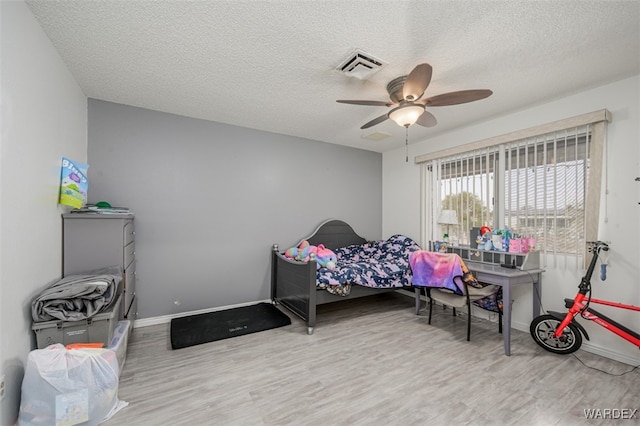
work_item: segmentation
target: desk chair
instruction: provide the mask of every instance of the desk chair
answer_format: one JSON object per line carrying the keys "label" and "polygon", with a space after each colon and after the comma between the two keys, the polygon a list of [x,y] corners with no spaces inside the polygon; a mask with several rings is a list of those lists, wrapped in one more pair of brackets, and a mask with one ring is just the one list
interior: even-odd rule
{"label": "desk chair", "polygon": [[424,287],[428,302],[429,312],[428,323],[431,324],[432,312],[434,301],[452,307],[453,315],[456,316],[456,309],[467,308],[467,341],[470,341],[471,315],[471,307],[472,303],[484,309],[497,312],[499,316],[499,332],[502,333],[502,324],[500,286],[479,283],[457,254],[449,253],[441,253],[420,251],[412,254],[410,259],[413,275],[413,285],[420,290],[416,292],[417,306]]}

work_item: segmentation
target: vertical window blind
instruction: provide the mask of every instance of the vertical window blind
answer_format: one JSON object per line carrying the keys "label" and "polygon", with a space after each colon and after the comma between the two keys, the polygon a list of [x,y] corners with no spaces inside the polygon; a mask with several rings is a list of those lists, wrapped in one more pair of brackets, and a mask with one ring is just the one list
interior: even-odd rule
{"label": "vertical window blind", "polygon": [[[432,204],[440,210],[454,210],[457,214],[458,224],[453,226],[451,237],[455,237],[462,244],[469,244],[469,232],[462,231],[488,224],[493,224],[495,215],[494,208],[495,193],[496,187],[498,153],[492,148],[485,148],[438,160],[429,168],[436,171],[434,178],[434,187],[430,199]],[[432,229],[436,230],[439,224],[432,222]],[[436,222],[439,214],[433,214],[433,218]],[[440,239],[435,235],[433,239]]]}
{"label": "vertical window blind", "polygon": [[442,152],[416,157],[416,162],[423,165],[423,242],[440,240],[442,229],[436,221],[441,210],[456,210],[459,225],[452,225],[450,233],[458,238],[459,244],[469,244],[471,228],[486,225],[536,239],[536,249],[548,254],[584,256],[586,241],[597,239],[597,230],[603,146],[606,122],[610,121],[610,113],[604,110],[462,146]]}
{"label": "vertical window blind", "polygon": [[537,249],[556,254],[581,254],[586,242],[585,237],[586,213],[585,204],[589,158],[590,128],[589,125],[506,144],[505,148],[504,191],[504,226],[515,233],[536,238]]}

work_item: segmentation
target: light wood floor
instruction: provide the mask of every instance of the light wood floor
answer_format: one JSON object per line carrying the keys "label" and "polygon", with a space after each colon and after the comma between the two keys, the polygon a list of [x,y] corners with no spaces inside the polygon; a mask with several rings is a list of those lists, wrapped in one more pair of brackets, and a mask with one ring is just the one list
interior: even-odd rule
{"label": "light wood floor", "polygon": [[[437,309],[431,325],[427,325],[426,310],[416,317],[412,298],[394,293],[318,307],[318,323],[314,335],[308,336],[303,322],[287,311],[293,322],[290,326],[172,351],[169,342],[169,324],[134,329],[129,344],[128,353],[119,388],[119,398],[130,404],[103,425],[472,425],[588,425],[611,424],[610,420],[585,420],[584,409],[640,409],[640,370],[618,377],[590,369],[573,357],[550,354],[538,347],[527,333],[512,330],[512,357],[504,357],[502,341],[495,322],[473,318],[471,342],[465,340],[466,316],[452,317],[450,310]],[[577,356],[586,364],[616,374],[631,370],[629,366],[578,350]],[[639,424],[639,412],[635,418],[621,424]]]}

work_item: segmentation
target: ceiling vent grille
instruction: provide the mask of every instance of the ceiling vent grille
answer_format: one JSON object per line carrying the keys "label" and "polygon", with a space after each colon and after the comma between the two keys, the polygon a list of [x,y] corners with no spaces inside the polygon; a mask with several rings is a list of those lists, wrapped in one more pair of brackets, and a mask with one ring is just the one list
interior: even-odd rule
{"label": "ceiling vent grille", "polygon": [[363,80],[367,78],[379,70],[388,63],[374,56],[357,49],[349,55],[337,68],[337,70],[344,73],[348,76],[357,78]]}

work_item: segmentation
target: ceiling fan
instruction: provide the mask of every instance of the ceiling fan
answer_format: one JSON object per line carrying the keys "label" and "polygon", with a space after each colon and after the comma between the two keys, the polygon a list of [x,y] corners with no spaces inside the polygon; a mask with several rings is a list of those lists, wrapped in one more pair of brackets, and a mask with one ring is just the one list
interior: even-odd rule
{"label": "ceiling fan", "polygon": [[363,125],[360,129],[366,129],[390,119],[399,125],[407,128],[414,123],[426,127],[434,127],[437,123],[436,117],[424,108],[435,106],[447,106],[471,102],[489,97],[493,92],[487,89],[467,90],[446,93],[422,99],[423,95],[430,83],[432,75],[432,68],[427,62],[416,66],[408,75],[395,78],[387,84],[387,91],[391,101],[351,100],[339,100],[335,102],[358,105],[394,107],[391,111],[376,118]]}

